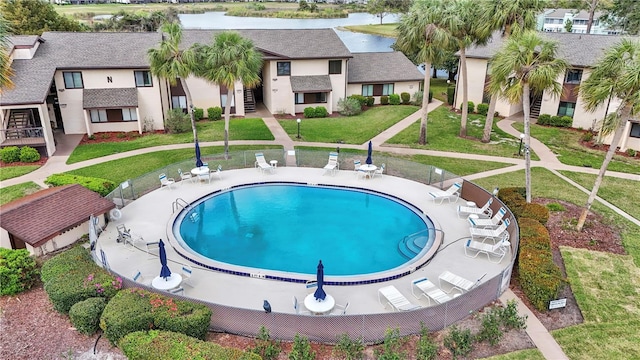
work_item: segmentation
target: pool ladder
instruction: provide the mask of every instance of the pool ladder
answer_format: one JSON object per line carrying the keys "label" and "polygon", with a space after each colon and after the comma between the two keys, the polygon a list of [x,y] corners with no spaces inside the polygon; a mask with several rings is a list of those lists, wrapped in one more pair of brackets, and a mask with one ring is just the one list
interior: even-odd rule
{"label": "pool ladder", "polygon": [[188,209],[190,208],[190,204],[185,201],[185,200],[181,198],[177,198],[172,204],[172,213],[174,213],[178,210],[181,209]]}

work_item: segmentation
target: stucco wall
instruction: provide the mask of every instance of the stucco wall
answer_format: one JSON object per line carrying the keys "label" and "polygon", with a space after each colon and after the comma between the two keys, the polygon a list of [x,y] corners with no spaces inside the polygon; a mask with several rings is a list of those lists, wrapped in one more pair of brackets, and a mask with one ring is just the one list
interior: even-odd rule
{"label": "stucco wall", "polygon": [[[487,65],[488,61],[484,59],[467,58],[466,61],[467,66],[468,88],[468,101],[472,101],[476,105],[482,102],[485,81],[487,70]],[[462,71],[458,71],[458,77],[455,102],[456,104],[456,109],[461,107],[463,95],[463,80]]]}

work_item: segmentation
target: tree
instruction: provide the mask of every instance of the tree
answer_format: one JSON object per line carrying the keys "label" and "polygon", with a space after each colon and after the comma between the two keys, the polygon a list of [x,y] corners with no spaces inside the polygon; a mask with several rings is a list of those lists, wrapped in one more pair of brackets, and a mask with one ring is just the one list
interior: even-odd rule
{"label": "tree", "polygon": [[211,82],[227,88],[227,97],[225,107],[225,126],[224,135],[225,157],[228,157],[229,149],[229,132],[230,110],[234,94],[236,82],[241,82],[245,87],[253,88],[260,84],[260,73],[263,61],[261,53],[255,48],[253,42],[234,32],[225,31],[216,35],[211,45],[202,47],[202,56],[204,56],[197,69],[197,74]]}
{"label": "tree", "polygon": [[583,81],[579,91],[586,110],[592,112],[600,108],[613,97],[620,100],[620,104],[616,112],[607,115],[603,121],[600,132],[606,135],[613,133],[611,143],[587,201],[576,226],[578,231],[582,230],[588,213],[597,194],[609,164],[613,157],[624,132],[625,125],[629,119],[640,114],[640,58],[640,41],[633,41],[629,39],[624,39],[607,51],[602,59],[598,61],[588,79]]}
{"label": "tree", "polygon": [[634,0],[613,0],[613,4],[609,7],[608,11],[601,19],[610,25],[622,28],[624,32],[633,35],[638,35],[640,31],[640,1]]}
{"label": "tree", "polygon": [[367,2],[367,12],[380,18],[380,25],[382,25],[383,17],[389,14],[394,13],[406,13],[410,8],[413,0],[371,0]]}
{"label": "tree", "polygon": [[501,96],[511,103],[518,103],[522,102],[524,115],[525,173],[526,201],[531,203],[530,124],[530,96],[532,92],[539,94],[548,91],[557,96],[562,92],[562,85],[555,80],[564,73],[568,65],[565,60],[557,58],[557,43],[550,41],[544,40],[534,31],[526,31],[521,34],[509,38],[504,45],[492,58],[492,72],[489,86],[493,88],[499,87],[503,88]]}
{"label": "tree", "polygon": [[[544,9],[544,1],[540,0],[497,0],[484,3],[486,7],[482,12],[486,18],[482,19],[482,23],[489,28],[484,31],[499,30],[503,38],[507,38],[511,35],[519,34],[526,30],[535,29],[537,16]],[[491,96],[483,133],[481,141],[484,143],[489,143],[492,129],[497,99],[502,88],[499,87],[495,89],[487,89]]]}
{"label": "tree", "polygon": [[13,87],[13,83],[11,77],[14,74],[10,66],[11,64],[7,46],[7,38],[9,33],[8,29],[7,24],[1,13],[0,16],[0,96],[4,90],[9,89]]}
{"label": "tree", "polygon": [[40,35],[46,31],[86,31],[86,27],[77,21],[57,13],[53,5],[47,2],[40,0],[5,0],[0,2],[0,11],[11,29],[13,34],[18,35]]}
{"label": "tree", "polygon": [[[401,51],[415,54],[415,62],[425,64],[425,68],[424,89],[423,94],[429,94],[430,82],[429,75],[429,71],[433,63],[441,61],[445,54],[443,49],[447,47],[451,40],[447,33],[435,25],[440,12],[444,6],[442,0],[431,0],[429,1],[423,1],[415,4],[407,15],[403,16],[397,28],[398,36],[397,40],[395,44],[395,48]],[[420,133],[418,143],[422,145],[427,143],[428,97],[423,97],[421,115]]]}
{"label": "tree", "polygon": [[194,142],[198,140],[197,136],[197,132],[193,110],[193,103],[186,79],[193,74],[196,62],[196,54],[193,47],[185,50],[180,49],[180,45],[182,40],[182,30],[180,24],[176,23],[166,23],[161,28],[163,33],[161,42],[158,48],[149,49],[147,53],[149,57],[151,73],[156,76],[167,81],[174,87],[177,83],[177,79],[181,79],[181,83],[186,96],[193,134]]}

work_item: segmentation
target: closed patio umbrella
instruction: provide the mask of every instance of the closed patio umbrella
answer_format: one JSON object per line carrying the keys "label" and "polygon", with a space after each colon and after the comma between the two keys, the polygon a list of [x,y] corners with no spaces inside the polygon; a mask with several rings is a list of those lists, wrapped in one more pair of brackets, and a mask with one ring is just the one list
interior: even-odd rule
{"label": "closed patio umbrella", "polygon": [[195,145],[196,163],[196,167],[200,167],[204,164],[203,163],[201,159],[201,153],[198,141],[196,139]]}
{"label": "closed patio umbrella", "polygon": [[317,288],[314,294],[315,299],[319,301],[323,301],[325,299],[326,295],[325,291],[323,290],[324,274],[324,267],[321,260],[320,260],[318,265],[317,268]]}
{"label": "closed patio umbrella", "polygon": [[160,239],[159,244],[159,256],[161,264],[161,266],[160,277],[164,278],[166,280],[171,276],[171,272],[168,266],[167,265],[167,260],[165,247],[164,243],[162,239]]}
{"label": "closed patio umbrella", "polygon": [[371,165],[372,163],[372,143],[373,142],[369,141],[368,148],[368,153],[367,158],[365,162],[367,163],[365,164]]}

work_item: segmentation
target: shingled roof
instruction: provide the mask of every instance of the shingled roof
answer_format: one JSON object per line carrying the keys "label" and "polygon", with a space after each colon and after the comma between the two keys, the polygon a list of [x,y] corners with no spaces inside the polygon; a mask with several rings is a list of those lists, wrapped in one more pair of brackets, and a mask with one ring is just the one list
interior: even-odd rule
{"label": "shingled roof", "polygon": [[107,212],[116,206],[113,202],[78,184],[73,184],[43,190],[4,205],[0,209],[1,227],[10,233],[32,246],[37,247],[56,236],[87,221],[92,214],[96,216]]}
{"label": "shingled roof", "polygon": [[392,82],[405,81],[414,81],[423,80],[424,76],[411,61],[400,52],[374,52],[370,53],[354,53],[353,58],[348,63],[348,83]]}
{"label": "shingled roof", "polygon": [[331,81],[329,75],[313,75],[311,76],[291,76],[290,79],[292,91],[301,93],[312,92],[332,91]]}
{"label": "shingled roof", "polygon": [[88,109],[122,107],[138,107],[138,100],[136,88],[107,88],[105,89],[83,89],[83,108]]}

